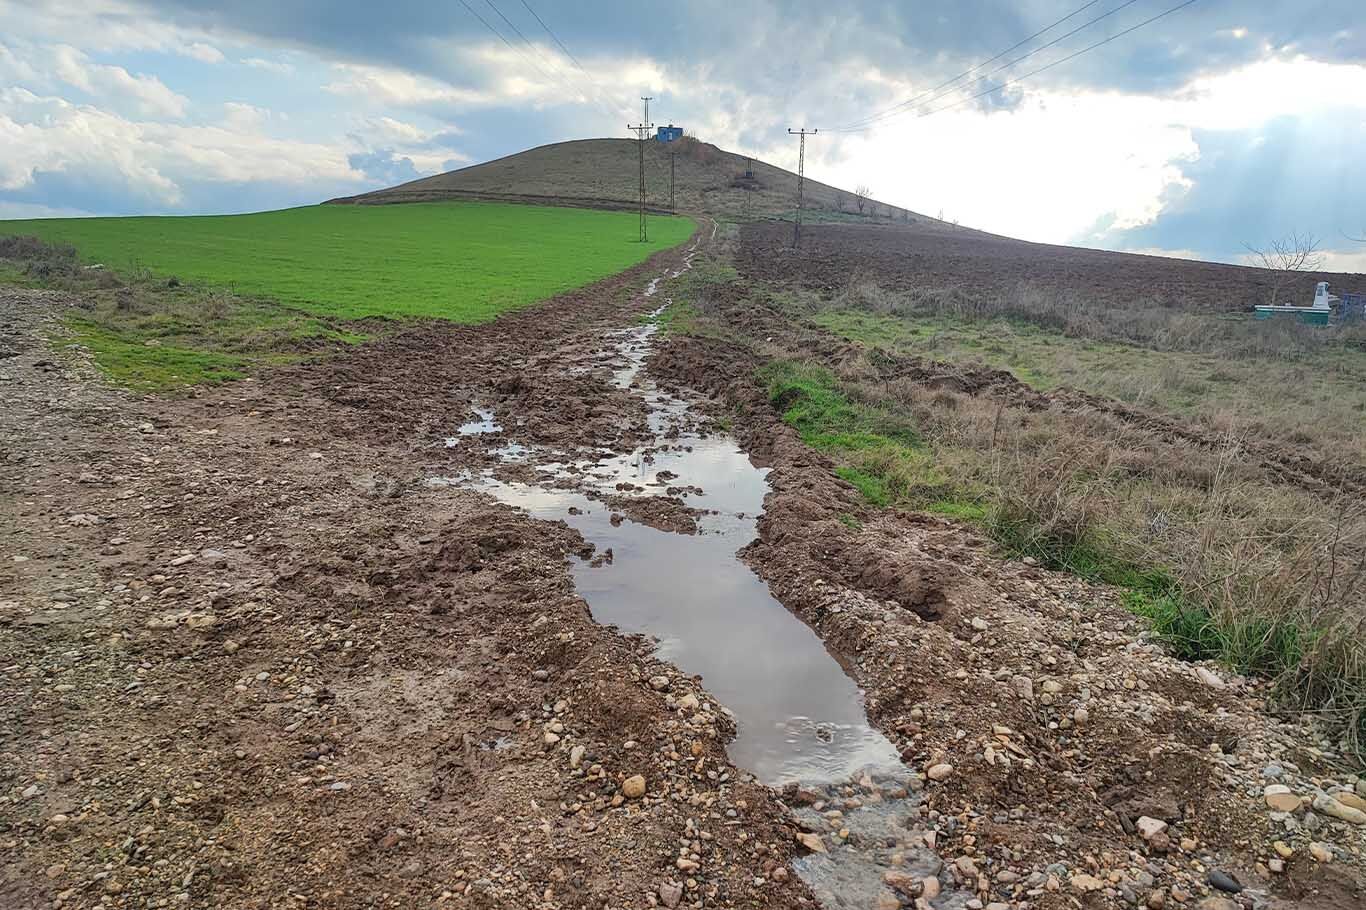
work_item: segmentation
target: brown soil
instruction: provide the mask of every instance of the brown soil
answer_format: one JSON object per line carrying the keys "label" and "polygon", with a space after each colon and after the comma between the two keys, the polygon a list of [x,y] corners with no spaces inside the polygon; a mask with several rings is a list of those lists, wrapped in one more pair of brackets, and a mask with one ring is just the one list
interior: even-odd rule
{"label": "brown soil", "polygon": [[[810,893],[787,868],[798,846],[781,794],[760,786],[725,758],[731,723],[699,683],[652,655],[650,643],[596,624],[573,588],[568,559],[592,547],[563,523],[541,523],[459,486],[430,486],[426,479],[493,465],[492,449],[509,441],[575,452],[628,452],[648,436],[639,400],[612,386],[596,357],[605,331],[628,325],[650,306],[637,291],[682,254],[677,250],[601,284],[481,327],[426,326],[323,362],[180,398],[140,398],[106,387],[78,355],[54,356],[44,340],[71,299],[37,292],[5,291],[3,383],[0,550],[0,907],[647,907],[671,900],[676,881],[688,906],[792,908],[810,903]],[[1292,907],[1358,907],[1364,829],[1328,820],[1314,833],[1287,833],[1261,806],[1261,769],[1275,760],[1299,792],[1343,781],[1312,732],[1268,718],[1257,685],[1233,679],[1216,689],[1162,653],[1103,589],[994,556],[984,542],[949,521],[869,510],[776,416],[751,378],[759,356],[744,337],[760,326],[774,350],[812,344],[837,359],[841,346],[774,322],[737,293],[719,304],[736,341],[673,337],[650,362],[657,377],[716,395],[752,454],[774,468],[760,538],[745,555],[779,598],[818,632],[866,691],[869,714],[918,773],[943,762],[955,769],[944,781],[924,781],[919,818],[945,861],[945,897],[1022,908],[1125,906],[1125,893],[1194,904],[1208,893],[1203,870],[1226,869]],[[696,517],[668,491],[641,502],[610,501],[626,518],[686,533]],[[476,405],[495,409],[502,433],[445,443]],[[1129,831],[1141,814],[1171,823],[1168,841],[1147,842]],[[1286,874],[1268,871],[1275,838],[1295,846]],[[1332,844],[1334,863],[1309,859],[1310,839]],[[627,799],[624,781],[641,774],[646,795]],[[701,697],[698,711],[678,707],[686,691]]]}
{"label": "brown soil", "polygon": [[[764,277],[778,275],[830,293],[845,289],[854,278],[872,278],[890,289],[958,289],[977,296],[1010,294],[1021,286],[1061,291],[1123,306],[1131,306],[1137,294],[1165,307],[1219,311],[1246,310],[1269,298],[1269,284],[1265,272],[1238,266],[1035,243],[929,222],[907,225],[828,224],[804,229],[802,250],[793,252],[789,228],[775,224],[747,225],[737,264],[743,274]],[[1326,280],[1341,288],[1366,287],[1366,274],[1310,274],[1283,293],[1290,299],[1309,303],[1316,280]]]}

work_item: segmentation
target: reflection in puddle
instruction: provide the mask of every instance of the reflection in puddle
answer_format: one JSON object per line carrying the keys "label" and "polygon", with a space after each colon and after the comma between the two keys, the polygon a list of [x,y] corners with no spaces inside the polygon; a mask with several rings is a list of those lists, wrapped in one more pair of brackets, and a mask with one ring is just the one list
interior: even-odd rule
{"label": "reflection in puddle", "polygon": [[[596,545],[597,552],[613,551],[611,566],[594,567],[589,560],[574,565],[576,590],[588,602],[597,621],[658,637],[660,654],[690,674],[700,674],[707,689],[736,716],[738,735],[727,751],[734,762],[772,786],[797,781],[839,781],[868,766],[883,768],[900,764],[892,745],[865,721],[860,694],[814,633],[770,595],[766,586],[734,554],[756,536],[754,519],[736,517],[758,513],[765,490],[763,475],[728,441],[693,439],[693,452],[661,454],[674,472],[708,490],[699,503],[722,513],[701,515],[697,536],[680,535],[629,522],[611,523],[612,510],[582,494],[484,478],[472,485],[543,520],[563,520]],[[698,470],[686,470],[695,458]]]}
{"label": "reflection in puddle", "polygon": [[[642,370],[658,326],[653,321],[616,334],[610,353],[613,383],[645,401],[655,444],[632,452],[584,460],[510,443],[492,451],[504,462],[524,461],[536,454],[536,484],[502,481],[491,473],[431,481],[479,489],[542,520],[565,521],[611,560],[575,560],[574,584],[598,621],[658,638],[660,655],[701,682],[736,718],[737,736],[727,749],[732,761],[772,787],[801,783],[824,794],[818,806],[795,809],[802,826],[828,837],[829,851],[800,858],[793,865],[827,908],[885,905],[889,896],[883,875],[893,869],[918,876],[934,875],[939,868],[934,853],[920,849],[914,822],[918,800],[906,787],[912,781],[892,743],[866,721],[861,693],[813,631],[771,596],[766,585],[739,559],[736,552],[754,540],[768,487],[766,476],[728,436],[701,436],[693,430],[687,403],[661,390]],[[697,535],[678,534],[623,519],[599,499],[622,495],[675,496],[699,512]],[[459,428],[461,436],[498,431],[492,412],[480,410],[480,420]],[[832,827],[826,802],[839,810],[839,824]],[[659,286],[657,278],[645,292],[652,297]]]}
{"label": "reflection in puddle", "polygon": [[457,429],[457,435],[445,438],[446,447],[454,447],[465,437],[501,432],[503,428],[496,422],[492,410],[478,407],[473,409],[478,418],[463,424]]}

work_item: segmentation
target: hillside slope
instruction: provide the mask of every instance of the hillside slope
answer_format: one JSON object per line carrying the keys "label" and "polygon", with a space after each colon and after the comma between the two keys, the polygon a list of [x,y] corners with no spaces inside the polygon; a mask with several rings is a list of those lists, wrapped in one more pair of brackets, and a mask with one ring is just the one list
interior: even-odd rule
{"label": "hillside slope", "polygon": [[[611,207],[631,207],[638,203],[638,151],[635,139],[587,139],[545,145],[499,159],[332,202],[374,204],[468,198],[544,201]],[[673,156],[675,209],[708,215],[765,218],[791,213],[795,206],[797,175],[790,171],[687,138],[668,146],[652,140],[645,143],[647,202],[654,209],[669,209],[670,160]],[[852,193],[807,178],[804,196],[812,219],[856,217],[858,210]],[[881,217],[906,218],[905,209],[872,202]]]}

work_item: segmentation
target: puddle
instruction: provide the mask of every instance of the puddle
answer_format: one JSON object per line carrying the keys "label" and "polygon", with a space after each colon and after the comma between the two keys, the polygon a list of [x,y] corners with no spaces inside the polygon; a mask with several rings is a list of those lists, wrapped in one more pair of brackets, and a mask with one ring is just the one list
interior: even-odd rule
{"label": "puddle", "polygon": [[[701,675],[703,686],[733,714],[738,734],[727,750],[733,762],[773,788],[796,783],[821,797],[793,810],[806,830],[821,834],[831,852],[801,857],[793,866],[827,907],[865,907],[889,897],[883,874],[895,870],[919,878],[939,872],[938,858],[923,846],[913,780],[891,742],[867,722],[861,692],[813,631],[771,596],[766,586],[736,555],[754,539],[767,488],[767,469],[757,468],[729,435],[698,435],[685,402],[663,391],[641,370],[658,327],[652,322],[611,335],[605,357],[614,384],[645,400],[655,443],[635,451],[587,461],[507,443],[497,451],[510,462],[538,455],[537,484],[503,481],[492,473],[431,481],[479,489],[542,520],[565,521],[596,546],[597,556],[611,550],[611,560],[575,560],[574,583],[597,621],[658,638],[660,654],[687,673]],[[624,494],[635,496],[676,495],[701,512],[695,536],[658,530],[615,513],[600,498]],[[479,410],[480,421],[459,428],[462,435],[495,431],[494,414]],[[645,292],[656,294],[658,278]]]}
{"label": "puddle", "polygon": [[446,438],[445,443],[447,447],[453,447],[459,444],[463,438],[500,432],[504,429],[496,422],[492,410],[477,407],[473,409],[478,419],[461,424],[457,430],[457,435]]}

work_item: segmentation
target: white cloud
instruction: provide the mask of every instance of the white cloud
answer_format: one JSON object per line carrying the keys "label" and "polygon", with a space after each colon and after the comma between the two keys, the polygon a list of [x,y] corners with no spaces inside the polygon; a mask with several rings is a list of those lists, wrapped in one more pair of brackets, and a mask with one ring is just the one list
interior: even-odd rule
{"label": "white cloud", "polygon": [[1252,129],[1283,116],[1303,116],[1348,105],[1366,109],[1366,67],[1291,59],[1268,60],[1215,76],[1199,78],[1170,96],[1096,92],[1029,91],[1014,109],[985,112],[966,105],[930,117],[894,119],[875,132],[844,137],[832,133],[833,152],[808,146],[808,172],[825,181],[843,185],[870,184],[878,198],[933,215],[940,210],[970,226],[1035,240],[1064,243],[1090,237],[1095,224],[1108,222],[1110,232],[1151,224],[1167,206],[1190,188],[1182,167],[1200,158],[1194,131]]}
{"label": "white cloud", "polygon": [[[1338,249],[1324,251],[1324,271],[1359,273],[1366,274],[1366,244],[1360,244],[1356,248]],[[1361,291],[1366,293],[1366,287],[1361,287]],[[1353,287],[1348,290],[1359,290]]]}
{"label": "white cloud", "polygon": [[205,63],[215,64],[225,61],[225,55],[217,48],[207,43],[195,41],[178,49],[178,53]]}
{"label": "white cloud", "polygon": [[89,95],[116,101],[129,100],[143,114],[184,117],[189,99],[171,90],[155,76],[130,73],[122,67],[92,62],[84,53],[68,45],[56,45],[51,51],[53,70],[59,79]]}
{"label": "white cloud", "polygon": [[492,103],[491,96],[473,90],[457,88],[447,83],[394,69],[358,64],[338,64],[333,67],[340,78],[323,86],[324,90],[337,95],[359,97],[378,104],[411,107],[436,104],[473,105]]}
{"label": "white cloud", "polygon": [[294,66],[287,62],[267,59],[259,57],[248,57],[240,61],[243,65],[283,75],[288,75],[294,72]]}
{"label": "white cloud", "polygon": [[363,176],[347,164],[345,147],[273,138],[254,129],[260,109],[246,111],[247,120],[227,118],[222,126],[202,126],[152,121],[133,121],[88,105],[78,105],[58,97],[42,97],[21,88],[0,89],[0,143],[7,151],[0,159],[0,189],[18,190],[32,185],[39,173],[66,173],[126,189],[149,200],[154,208],[174,207],[184,200],[184,187],[192,183],[248,183],[256,181],[277,181],[305,184],[312,182],[362,182]]}

